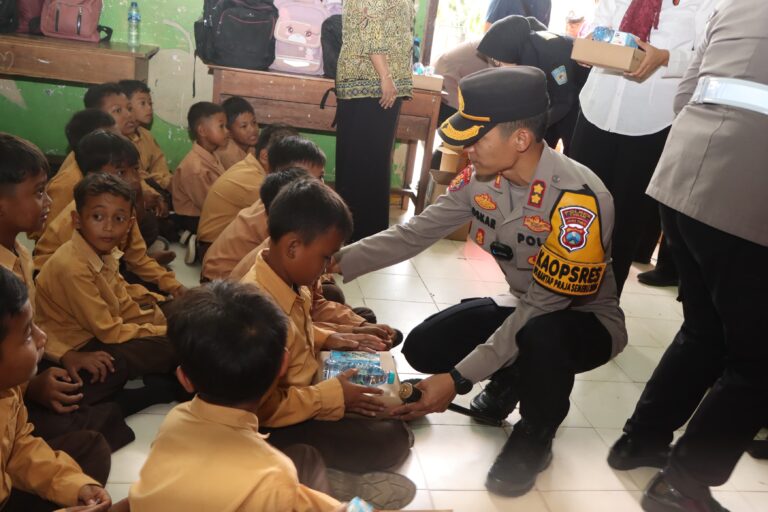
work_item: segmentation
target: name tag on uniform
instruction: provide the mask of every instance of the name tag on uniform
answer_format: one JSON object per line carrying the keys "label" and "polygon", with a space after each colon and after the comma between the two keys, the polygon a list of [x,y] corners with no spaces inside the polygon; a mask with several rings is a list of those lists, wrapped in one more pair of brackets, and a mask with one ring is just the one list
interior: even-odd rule
{"label": "name tag on uniform", "polygon": [[565,85],[568,81],[566,66],[562,65],[552,71],[551,73],[553,77],[558,85]]}

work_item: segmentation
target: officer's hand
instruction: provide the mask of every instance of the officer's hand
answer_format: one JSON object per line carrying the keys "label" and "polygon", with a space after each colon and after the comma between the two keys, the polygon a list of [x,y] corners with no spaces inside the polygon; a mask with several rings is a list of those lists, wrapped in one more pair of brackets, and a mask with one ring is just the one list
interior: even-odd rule
{"label": "officer's hand", "polygon": [[448,373],[444,373],[431,376],[414,385],[417,389],[421,390],[422,396],[420,400],[416,402],[404,405],[391,411],[391,415],[403,420],[412,420],[434,412],[444,412],[456,396],[455,385],[453,380]]}
{"label": "officer's hand", "polygon": [[645,51],[646,55],[637,70],[632,73],[625,73],[626,77],[637,81],[642,82],[652,75],[659,67],[668,65],[670,54],[668,50],[659,49],[635,37],[636,42],[641,49]]}
{"label": "officer's hand", "polygon": [[341,382],[344,398],[345,408],[347,412],[352,412],[367,416],[375,417],[376,413],[386,410],[384,403],[369,394],[380,395],[384,393],[380,388],[363,386],[349,382],[349,379],[359,372],[357,369],[348,369],[336,377]]}
{"label": "officer's hand", "polygon": [[368,334],[339,333],[335,333],[328,337],[323,345],[323,350],[358,350],[367,352],[386,351],[391,347],[392,341]]}
{"label": "officer's hand", "polygon": [[83,397],[83,393],[78,393],[82,384],[74,382],[66,369],[53,367],[46,370],[35,377],[30,382],[26,394],[26,398],[60,414],[68,413],[79,409],[77,404]]}

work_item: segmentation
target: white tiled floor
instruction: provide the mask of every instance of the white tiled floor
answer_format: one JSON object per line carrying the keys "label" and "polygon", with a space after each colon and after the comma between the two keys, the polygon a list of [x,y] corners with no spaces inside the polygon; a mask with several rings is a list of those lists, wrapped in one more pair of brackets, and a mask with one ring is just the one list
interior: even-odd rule
{"label": "white tiled floor", "polygon": [[[572,395],[571,412],[555,438],[553,464],[539,476],[535,489],[524,497],[511,499],[491,495],[484,490],[485,475],[506,438],[509,427],[503,428],[481,426],[456,413],[437,414],[413,423],[416,443],[411,456],[401,470],[415,482],[419,490],[409,509],[439,508],[458,511],[559,512],[640,512],[639,500],[644,487],[655,472],[643,469],[629,472],[612,471],[605,462],[609,447],[619,435],[624,422],[633,409],[646,381],[682,321],[681,307],[675,300],[676,288],[657,289],[641,286],[635,279],[638,269],[633,269],[622,299],[630,335],[630,346],[615,360],[602,367],[577,377]],[[492,259],[471,243],[442,241],[410,261],[370,274],[343,286],[348,302],[354,306],[366,305],[375,311],[381,321],[399,328],[406,334],[424,318],[467,297],[496,294],[505,290],[503,277]],[[135,480],[158,427],[170,406],[157,406],[131,418],[130,423],[137,435],[137,441],[114,454],[109,489],[117,499],[126,496],[130,482]],[[745,455],[728,483],[716,491],[717,498],[733,512],[759,512],[768,510],[768,464]],[[173,266],[182,281],[192,287],[197,283],[199,268],[187,267],[180,258]],[[407,377],[417,374],[398,352],[397,357],[400,372]],[[482,388],[477,384],[473,393],[461,398],[464,404]],[[515,411],[508,420],[510,424],[520,418]]]}

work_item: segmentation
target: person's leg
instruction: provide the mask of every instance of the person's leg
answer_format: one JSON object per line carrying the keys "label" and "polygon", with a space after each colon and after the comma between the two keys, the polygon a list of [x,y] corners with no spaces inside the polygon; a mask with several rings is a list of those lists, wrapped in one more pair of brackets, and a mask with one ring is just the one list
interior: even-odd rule
{"label": "person's leg", "polygon": [[328,481],[325,463],[319,451],[312,446],[305,444],[298,444],[284,447],[280,450],[289,457],[296,467],[298,478],[300,483],[310,488],[323,493],[330,494],[331,489]]}
{"label": "person's leg", "polygon": [[48,501],[36,495],[13,488],[10,495],[3,508],[3,512],[51,512],[59,510],[61,507],[54,503]]}
{"label": "person's leg", "polygon": [[618,154],[618,146],[616,138],[620,136],[600,129],[588,121],[581,111],[578,116],[571,141],[570,157],[589,168],[602,180],[606,187],[610,190],[617,173],[615,162]]}
{"label": "person's leg", "polygon": [[[765,292],[768,280],[763,268],[768,258],[768,248],[720,231],[678,213],[678,225],[685,241],[700,268],[703,279],[721,323],[725,341],[725,352],[720,355],[724,370],[694,413],[684,434],[676,444],[665,472],[673,486],[684,494],[705,500],[709,495],[708,487],[721,485],[727,481],[739,459],[765,421],[765,412],[768,408],[768,346],[765,342],[766,321],[765,314],[768,309],[768,296]],[[680,361],[679,372],[687,374],[691,361]],[[681,276],[687,270],[678,265]],[[686,291],[683,296],[684,303],[688,298]]]}
{"label": "person's leg", "polygon": [[661,234],[661,225],[658,207],[652,211],[652,216],[646,219],[645,227],[641,230],[639,238],[637,250],[633,256],[633,261],[638,263],[649,264],[652,256],[659,242]]}
{"label": "person's leg", "polygon": [[682,298],[684,321],[679,331],[665,352],[645,387],[632,415],[625,424],[623,436],[613,445],[607,462],[615,469],[625,470],[647,465],[661,467],[665,463],[669,444],[672,440],[674,431],[682,427],[691,416],[707,391],[723,371],[726,352],[723,325],[720,315],[712,301],[710,291],[706,284],[705,273],[680,229],[678,222],[680,214],[662,205],[661,211],[662,225],[669,248],[676,265],[680,270],[680,294]]}
{"label": "person's leg", "polygon": [[375,97],[349,100],[339,100],[337,110],[336,189],[352,211],[355,225],[352,240],[357,240],[386,229],[389,223],[389,202],[392,153],[401,101],[397,101],[391,109],[382,109]]}
{"label": "person's leg", "polygon": [[402,351],[410,365],[419,372],[430,373],[441,373],[449,371],[478,345],[484,343],[514,310],[514,308],[500,307],[490,298],[479,298],[466,300],[429,317],[411,331],[405,340]]}
{"label": "person's leg", "polygon": [[85,474],[96,480],[102,485],[106,485],[111,466],[111,449],[105,438],[97,432],[89,431],[74,432],[52,439],[48,443],[52,449],[63,451],[72,457],[78,464]]}
{"label": "person's leg", "polygon": [[519,356],[512,366],[518,369],[518,377],[515,384],[520,398],[521,421],[516,424],[513,431],[489,472],[486,485],[489,490],[498,494],[514,496],[524,494],[533,487],[537,474],[548,466],[552,458],[551,447],[555,432],[566,416],[570,406],[569,398],[573,385],[575,374],[593,369],[607,362],[611,356],[612,343],[610,334],[594,314],[567,310],[561,310],[531,319],[518,334]]}
{"label": "person's leg", "polygon": [[579,113],[579,105],[577,101],[566,116],[556,124],[559,138],[563,141],[563,152],[566,156],[570,156],[572,141],[575,128]]}
{"label": "person's leg", "polygon": [[638,281],[643,284],[650,286],[673,286],[677,285],[679,280],[676,267],[669,251],[668,245],[665,237],[662,236],[659,246],[657,262],[655,268],[649,271],[638,274]]}
{"label": "person's leg", "polygon": [[378,420],[346,418],[336,421],[323,421],[311,420],[295,425],[277,428],[263,428],[264,433],[269,433],[268,442],[282,451],[286,447],[301,443],[309,444],[317,449],[328,467],[340,470],[361,473],[386,470],[399,466],[408,458],[413,441],[410,428],[405,422],[397,420]]}

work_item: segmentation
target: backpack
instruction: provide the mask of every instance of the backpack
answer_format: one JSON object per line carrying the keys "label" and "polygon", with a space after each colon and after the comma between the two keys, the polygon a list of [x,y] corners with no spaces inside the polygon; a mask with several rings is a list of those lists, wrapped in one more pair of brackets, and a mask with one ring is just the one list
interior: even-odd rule
{"label": "backpack", "polygon": [[40,30],[41,17],[44,0],[17,0],[18,14],[19,21],[18,32],[25,33],[41,33]]}
{"label": "backpack", "polygon": [[275,32],[276,44],[275,48],[276,58],[270,69],[277,71],[290,72],[311,75],[323,75],[323,63],[321,39],[322,24],[330,14],[325,6],[326,0],[275,0],[275,4],[279,11],[279,15]]}
{"label": "backpack", "polygon": [[325,76],[331,78],[336,78],[338,60],[342,44],[342,17],[339,13],[326,19],[322,26],[322,33],[323,67]]}
{"label": "backpack", "polygon": [[206,63],[238,68],[258,70],[266,70],[275,59],[275,45],[274,32],[277,19],[277,9],[271,0],[205,0],[202,18],[195,23],[196,52]]}
{"label": "backpack", "polygon": [[17,31],[18,23],[18,17],[16,0],[0,0],[0,33],[11,32]]}
{"label": "backpack", "polygon": [[[40,28],[43,34],[50,37],[90,42],[108,41],[112,34],[112,29],[98,24],[103,7],[102,0],[45,0],[42,8]],[[99,35],[102,31],[107,34],[103,37]]]}

